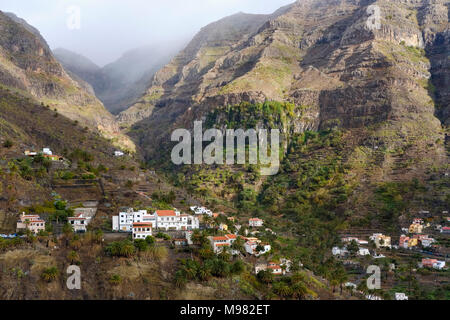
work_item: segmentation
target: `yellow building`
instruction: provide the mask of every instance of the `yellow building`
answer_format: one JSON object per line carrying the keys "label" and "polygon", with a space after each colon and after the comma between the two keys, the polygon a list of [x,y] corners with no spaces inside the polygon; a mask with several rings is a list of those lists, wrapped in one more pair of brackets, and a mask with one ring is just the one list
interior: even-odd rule
{"label": "yellow building", "polygon": [[375,243],[377,248],[384,247],[391,247],[391,238],[390,236],[380,235],[379,236],[375,238]]}
{"label": "yellow building", "polygon": [[419,234],[423,232],[423,225],[419,224],[411,224],[409,228],[409,233]]}
{"label": "yellow building", "polygon": [[418,239],[416,238],[413,238],[409,239],[408,243],[408,247],[414,247],[418,245]]}

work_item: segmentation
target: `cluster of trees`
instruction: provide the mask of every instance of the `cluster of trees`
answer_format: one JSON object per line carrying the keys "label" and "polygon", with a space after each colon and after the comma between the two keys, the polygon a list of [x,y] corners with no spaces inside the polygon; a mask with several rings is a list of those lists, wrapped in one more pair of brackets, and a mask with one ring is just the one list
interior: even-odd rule
{"label": "cluster of trees", "polygon": [[299,272],[289,277],[286,276],[276,279],[271,271],[261,271],[257,274],[257,278],[259,282],[266,286],[266,290],[268,290],[268,297],[274,295],[284,299],[303,299],[307,297],[307,296],[316,297],[317,293],[313,290],[311,288],[315,286],[319,286],[321,285],[310,278],[303,273]]}
{"label": "cluster of trees", "polygon": [[33,180],[33,178],[41,178],[46,177],[51,166],[51,160],[46,158],[41,155],[38,155],[33,158],[27,158],[12,160],[7,164],[11,172],[15,173],[17,172],[23,179],[28,180]]}
{"label": "cluster of trees", "polygon": [[288,102],[269,101],[254,104],[244,101],[237,105],[229,105],[217,108],[207,115],[206,124],[209,127],[219,126],[224,123],[225,123],[228,129],[247,128],[255,128],[258,123],[262,123],[271,128],[285,125],[286,122],[289,117],[293,117],[296,110],[302,108]]}
{"label": "cluster of trees", "polygon": [[136,256],[138,254],[142,257],[151,257],[157,260],[162,260],[166,258],[168,254],[166,247],[156,246],[155,237],[149,236],[145,239],[138,239],[134,240],[134,242],[127,239],[120,241],[116,241],[109,244],[105,249],[106,254],[110,256],[117,257],[123,257],[128,258]]}
{"label": "cluster of trees", "polygon": [[8,249],[21,245],[25,242],[24,239],[16,237],[17,238],[8,239],[0,238],[0,250],[4,250]]}
{"label": "cluster of trees", "polygon": [[151,196],[153,201],[153,205],[155,208],[164,209],[173,209],[173,204],[176,199],[176,195],[174,191],[172,190],[167,193],[159,192],[153,192]]}
{"label": "cluster of trees", "polygon": [[413,199],[419,193],[423,193],[425,190],[424,186],[420,184],[418,180],[415,179],[410,182],[388,182],[380,184],[375,191],[375,202],[374,204],[377,209],[379,221],[385,225],[388,230],[398,227],[398,218],[406,209],[408,205],[408,199]]}
{"label": "cluster of trees", "polygon": [[213,277],[220,277],[222,278],[242,273],[246,268],[242,260],[237,260],[232,262],[220,255],[217,257],[213,257],[205,259],[184,259],[180,261],[179,268],[175,274],[175,283],[179,288],[185,285],[187,281],[206,281]]}

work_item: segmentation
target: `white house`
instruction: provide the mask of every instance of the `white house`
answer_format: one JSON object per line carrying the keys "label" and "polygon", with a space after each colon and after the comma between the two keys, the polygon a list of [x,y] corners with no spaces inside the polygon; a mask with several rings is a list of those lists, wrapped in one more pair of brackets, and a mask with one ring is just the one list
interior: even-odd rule
{"label": "white house", "polygon": [[76,208],[74,211],[74,216],[72,217],[68,217],[68,221],[72,226],[75,232],[79,232],[83,233],[87,231],[87,227],[95,215],[97,208]]}
{"label": "white house", "polygon": [[[231,248],[231,245],[237,240],[237,236],[232,234],[228,234],[224,236],[209,237],[210,242],[213,249],[214,253],[220,253],[223,249],[225,247]],[[240,253],[232,249],[232,254],[234,255]]]}
{"label": "white house", "polygon": [[361,240],[355,237],[345,237],[341,239],[343,243],[344,241],[345,243],[355,241],[357,244],[362,245],[367,245],[368,243],[368,241],[366,240]]}
{"label": "white house", "polygon": [[430,247],[436,240],[433,238],[431,238],[427,236],[425,237],[420,238],[421,243],[423,247]]}
{"label": "white house", "polygon": [[[252,255],[259,256],[264,254],[270,251],[272,249],[271,248],[270,244],[261,243],[260,241],[247,241],[246,243],[245,241],[244,247],[246,252]],[[258,246],[262,246],[262,250],[258,252],[257,250],[256,250]]]}
{"label": "white house", "polygon": [[197,215],[205,215],[205,214],[209,216],[213,216],[213,212],[210,210],[204,207],[195,206],[191,206],[190,209],[192,211]]}
{"label": "white house", "polygon": [[113,217],[113,230],[117,231],[132,232],[132,227],[133,223],[151,223],[153,229],[170,230],[190,230],[199,229],[199,222],[198,218],[187,214],[182,214],[176,210],[157,210],[152,214],[148,214],[147,210],[133,211],[135,210],[131,208],[126,211],[120,212],[118,216]]}
{"label": "white house", "polygon": [[333,247],[332,250],[332,254],[335,256],[339,255],[340,256],[347,255],[349,252],[346,247],[338,248],[340,247]]}
{"label": "white house", "polygon": [[256,218],[250,218],[249,221],[249,226],[252,227],[259,227],[263,226],[263,222],[264,223],[262,219]]}
{"label": "white house", "polygon": [[285,258],[281,258],[280,261],[280,266],[285,266],[285,268],[286,272],[290,272],[292,264],[292,261]]}
{"label": "white house", "polygon": [[26,215],[24,212],[19,218],[17,222],[17,230],[29,230],[33,233],[36,234],[40,232],[41,231],[45,231],[45,221],[41,219],[39,215]]}
{"label": "white house", "polygon": [[395,300],[408,300],[408,296],[404,293],[395,293]]}
{"label": "white house", "polygon": [[352,290],[356,290],[357,289],[357,285],[355,283],[349,282],[347,282],[343,285],[347,288],[352,288]]}
{"label": "white house", "polygon": [[369,294],[370,295],[366,295],[365,298],[368,300],[384,300],[380,297],[375,295]]}
{"label": "white house", "polygon": [[267,269],[267,264],[263,263],[265,264],[256,264],[255,267],[255,274],[257,274],[261,271],[266,271]]}
{"label": "white house", "polygon": [[[115,231],[132,232],[133,223],[144,222],[149,222],[156,223],[156,219],[152,215],[148,215],[147,210],[140,210],[135,212],[133,208],[129,208],[125,211],[121,211],[118,216],[113,217],[113,230]],[[151,226],[155,227],[155,223]]]}
{"label": "white house", "polygon": [[358,253],[358,255],[363,256],[370,255],[369,249],[365,248],[359,248]]}
{"label": "white house", "polygon": [[445,261],[438,261],[434,263],[433,264],[433,268],[435,269],[442,270],[445,266],[446,265]]}
{"label": "white house", "polygon": [[114,156],[116,157],[120,157],[124,156],[124,152],[117,150],[115,151],[114,152]]}
{"label": "white house", "polygon": [[53,153],[50,148],[43,148],[42,151],[43,154],[46,155],[53,155]]}
{"label": "white house", "polygon": [[191,245],[193,244],[192,237],[193,231],[185,231],[184,236],[185,234],[185,238],[187,242],[187,245]]}
{"label": "white house", "polygon": [[150,222],[136,222],[138,223],[133,223],[132,227],[132,231],[133,239],[145,239],[149,236],[152,236],[152,223]]}
{"label": "white house", "polygon": [[26,150],[24,153],[26,156],[33,157],[38,155],[38,152]]}
{"label": "white house", "polygon": [[257,274],[262,271],[270,271],[272,274],[277,275],[283,275],[286,273],[280,265],[274,262],[268,262],[270,263],[256,264],[255,267],[255,274]]}
{"label": "white house", "polygon": [[169,230],[190,230],[199,229],[199,218],[186,214],[182,214],[178,211],[174,210],[157,210],[154,214],[156,217],[156,228],[160,229]]}
{"label": "white house", "polygon": [[285,273],[280,265],[273,262],[269,262],[267,266],[267,270],[269,270],[275,275],[283,275]]}
{"label": "white house", "polygon": [[82,232],[82,233],[86,232],[88,223],[87,220],[87,218],[80,216],[77,216],[73,217],[68,217],[68,222],[73,228],[74,232]]}

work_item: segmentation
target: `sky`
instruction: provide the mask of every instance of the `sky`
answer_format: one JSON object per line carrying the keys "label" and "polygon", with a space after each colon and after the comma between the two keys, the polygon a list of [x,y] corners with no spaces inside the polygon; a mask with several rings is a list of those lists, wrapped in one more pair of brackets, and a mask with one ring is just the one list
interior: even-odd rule
{"label": "sky", "polygon": [[181,41],[186,44],[196,32],[206,25],[222,18],[239,12],[252,13],[271,13],[283,6],[294,2],[294,0],[0,0],[0,10],[6,12],[12,12],[38,29],[46,40],[52,49],[62,47],[83,55],[87,57],[100,66],[114,61],[127,51],[139,47],[166,42]]}

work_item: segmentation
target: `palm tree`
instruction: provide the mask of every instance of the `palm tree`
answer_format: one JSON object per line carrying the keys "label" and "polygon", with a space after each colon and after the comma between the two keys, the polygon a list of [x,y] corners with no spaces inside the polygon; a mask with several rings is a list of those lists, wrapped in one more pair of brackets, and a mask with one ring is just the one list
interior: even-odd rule
{"label": "palm tree", "polygon": [[120,255],[126,257],[131,257],[135,252],[135,248],[133,244],[129,241],[125,241],[121,244],[120,249]]}
{"label": "palm tree", "polygon": [[207,215],[204,215],[203,218],[203,223],[208,227],[212,227],[214,222],[213,218]]}
{"label": "palm tree", "polygon": [[348,276],[344,268],[342,266],[338,268],[335,273],[335,277],[337,282],[340,287],[340,293],[342,296],[343,288],[343,284],[348,281]]}
{"label": "palm tree", "polygon": [[244,242],[242,238],[238,236],[236,240],[232,243],[231,248],[238,251],[242,253],[245,252],[244,246]]}
{"label": "palm tree", "polygon": [[207,266],[203,266],[199,268],[198,273],[198,277],[203,281],[207,281],[211,276],[211,271]]}
{"label": "palm tree", "polygon": [[285,298],[286,298],[292,295],[293,292],[291,288],[286,284],[282,282],[281,282],[274,284],[274,290],[280,297]]}
{"label": "palm tree", "polygon": [[309,290],[308,289],[304,283],[299,281],[299,282],[294,283],[291,288],[292,288],[292,294],[294,298],[299,299],[303,299],[307,294]]}
{"label": "palm tree", "polygon": [[41,275],[41,278],[45,281],[50,282],[56,279],[59,273],[59,270],[55,267],[51,267],[44,269],[44,270]]}
{"label": "palm tree", "polygon": [[201,232],[197,229],[195,229],[191,237],[192,242],[198,245],[200,245],[202,242],[202,238],[203,236]]}
{"label": "palm tree", "polygon": [[80,258],[77,252],[73,250],[74,251],[69,252],[69,255],[68,253],[67,258],[71,263],[72,264],[79,262]]}

